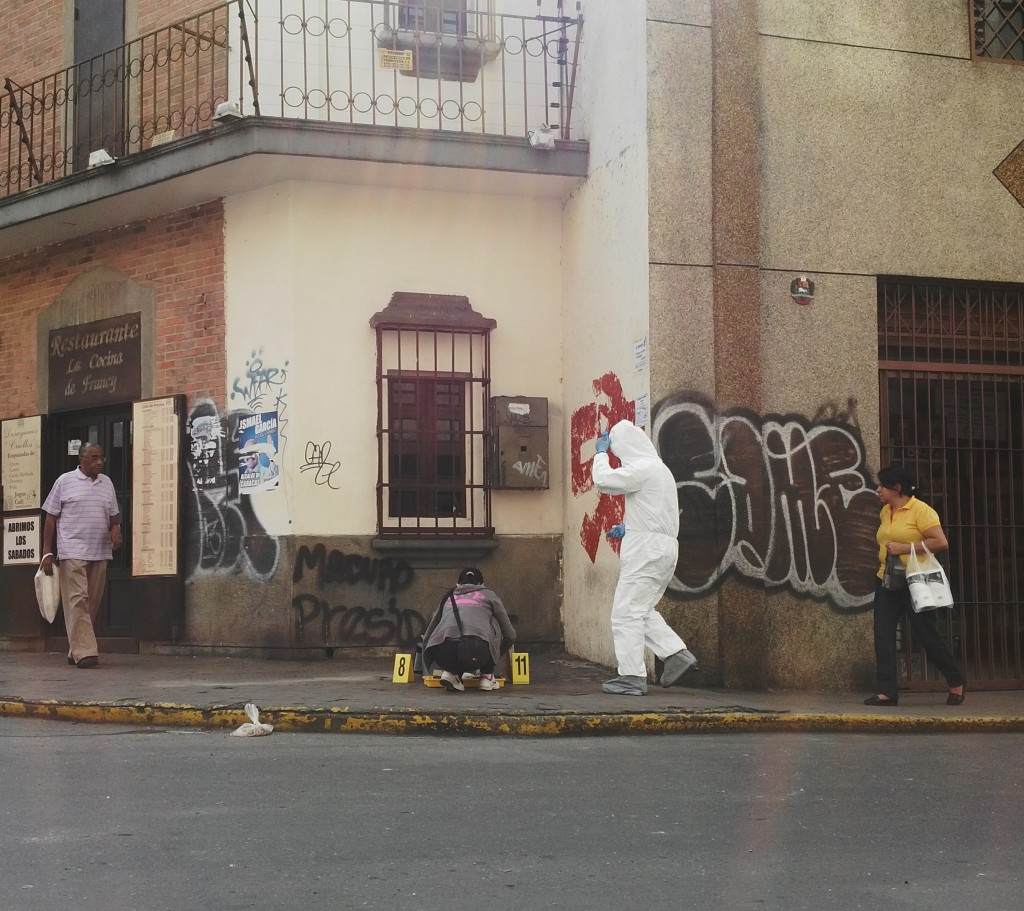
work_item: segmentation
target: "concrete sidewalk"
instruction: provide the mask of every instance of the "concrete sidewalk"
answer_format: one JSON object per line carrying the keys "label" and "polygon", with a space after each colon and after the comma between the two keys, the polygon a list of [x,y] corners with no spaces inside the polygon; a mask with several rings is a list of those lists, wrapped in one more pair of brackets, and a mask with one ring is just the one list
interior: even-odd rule
{"label": "concrete sidewalk", "polygon": [[608,669],[558,652],[531,654],[530,685],[505,685],[500,691],[452,693],[425,685],[419,677],[407,684],[392,684],[393,660],[336,658],[312,661],[158,655],[100,655],[100,668],[84,670],[68,665],[63,654],[0,652],[0,715],[76,721],[234,729],[247,721],[243,705],[252,702],[275,731],[445,734],[568,735],[774,731],[829,732],[1024,732],[1024,693],[1017,691],[972,692],[961,707],[946,707],[944,693],[905,693],[895,709],[867,708],[861,703],[866,693],[744,692],[652,685],[645,698],[602,694],[600,684],[612,674]]}

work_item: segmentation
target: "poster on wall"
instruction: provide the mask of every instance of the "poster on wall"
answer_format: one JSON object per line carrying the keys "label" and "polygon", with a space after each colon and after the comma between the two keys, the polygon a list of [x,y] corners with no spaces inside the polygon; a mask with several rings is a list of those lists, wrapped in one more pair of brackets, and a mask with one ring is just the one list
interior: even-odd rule
{"label": "poster on wall", "polygon": [[278,442],[278,415],[276,411],[258,413],[241,417],[238,422],[237,449],[240,494],[248,494],[276,489],[279,485]]}
{"label": "poster on wall", "polygon": [[222,444],[225,435],[219,414],[206,414],[192,415],[186,426],[190,450],[189,457],[189,467],[193,481],[198,488],[211,489],[224,484],[224,460]]}
{"label": "poster on wall", "polygon": [[133,459],[132,576],[174,576],[178,572],[179,432],[180,420],[174,398],[163,398],[133,403]]}
{"label": "poster on wall", "polygon": [[35,565],[41,562],[41,521],[39,516],[29,516],[9,517],[5,516],[3,520],[3,565]]}
{"label": "poster on wall", "polygon": [[647,427],[650,419],[650,411],[649,396],[646,392],[635,398],[635,409],[634,424],[639,427]]}
{"label": "poster on wall", "polygon": [[42,417],[37,415],[7,420],[0,422],[0,482],[3,492],[3,511],[14,511],[41,508],[40,488],[41,480],[41,435]]}

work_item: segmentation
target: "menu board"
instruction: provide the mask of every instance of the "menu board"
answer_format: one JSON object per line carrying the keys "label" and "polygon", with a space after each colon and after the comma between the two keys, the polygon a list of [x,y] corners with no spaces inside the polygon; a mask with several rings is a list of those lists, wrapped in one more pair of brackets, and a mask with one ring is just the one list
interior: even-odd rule
{"label": "menu board", "polygon": [[161,576],[176,575],[178,570],[179,474],[180,440],[179,421],[173,398],[149,400],[133,403],[133,463],[132,576]]}
{"label": "menu board", "polygon": [[3,511],[8,512],[33,509],[38,510],[42,502],[40,487],[41,482],[42,426],[41,416],[36,416],[11,419],[0,422],[0,481],[3,491]]}

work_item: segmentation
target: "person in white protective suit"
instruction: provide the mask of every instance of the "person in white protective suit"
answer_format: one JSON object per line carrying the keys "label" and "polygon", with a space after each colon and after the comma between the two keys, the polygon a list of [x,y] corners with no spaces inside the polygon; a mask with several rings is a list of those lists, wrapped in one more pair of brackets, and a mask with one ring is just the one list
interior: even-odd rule
{"label": "person in white protective suit", "polygon": [[[656,609],[673,575],[678,559],[679,508],[676,481],[644,431],[625,419],[598,438],[591,476],[600,493],[625,496],[625,524],[612,527],[607,537],[621,539],[621,564],[611,612],[611,623],[618,675],[602,684],[605,693],[639,695],[647,694],[647,674],[644,652],[645,644],[664,662],[660,685],[670,687],[697,664],[697,660]],[[612,469],[607,453],[610,448],[621,462],[620,468]]]}

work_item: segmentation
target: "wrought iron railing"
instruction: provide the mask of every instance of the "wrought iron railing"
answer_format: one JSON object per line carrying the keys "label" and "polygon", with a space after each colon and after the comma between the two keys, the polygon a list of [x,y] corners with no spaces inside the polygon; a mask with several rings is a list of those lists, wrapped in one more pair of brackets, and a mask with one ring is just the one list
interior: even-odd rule
{"label": "wrought iron railing", "polygon": [[4,79],[0,111],[0,197],[10,196],[89,168],[90,155],[102,149],[114,160],[136,154],[158,144],[216,127],[218,111],[226,102],[231,114],[429,130],[524,137],[546,124],[558,138],[571,139],[571,111],[582,21],[574,17],[495,14],[470,9],[458,17],[435,20],[433,26],[410,15],[413,0],[233,0],[22,86],[12,77]]}

